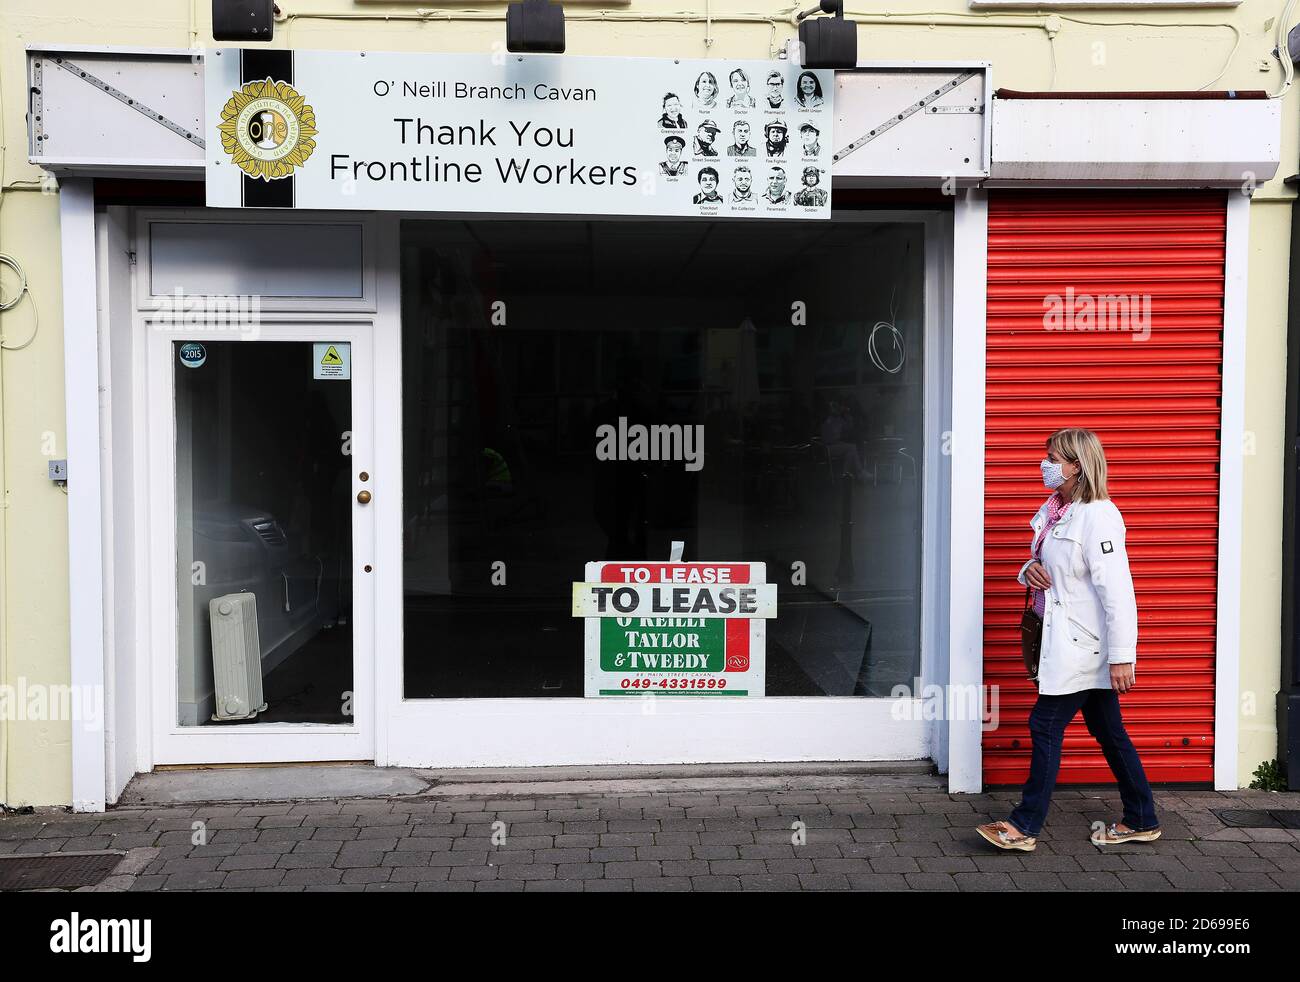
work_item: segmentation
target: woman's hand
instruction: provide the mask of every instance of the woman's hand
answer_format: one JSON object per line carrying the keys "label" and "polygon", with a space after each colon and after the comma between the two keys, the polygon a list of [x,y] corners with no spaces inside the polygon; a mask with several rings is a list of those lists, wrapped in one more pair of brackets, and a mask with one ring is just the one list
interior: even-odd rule
{"label": "woman's hand", "polygon": [[1110,664],[1110,675],[1112,688],[1117,692],[1122,694],[1130,690],[1135,684],[1135,668],[1133,663]]}
{"label": "woman's hand", "polygon": [[1050,575],[1044,566],[1039,562],[1035,562],[1028,566],[1025,572],[1025,580],[1031,586],[1037,589],[1044,590],[1051,587],[1051,579]]}

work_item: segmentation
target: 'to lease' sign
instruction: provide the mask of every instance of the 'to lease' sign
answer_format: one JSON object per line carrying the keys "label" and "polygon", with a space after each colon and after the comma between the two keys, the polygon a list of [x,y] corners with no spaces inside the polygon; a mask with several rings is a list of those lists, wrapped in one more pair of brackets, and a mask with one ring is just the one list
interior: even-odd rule
{"label": "'to lease' sign", "polygon": [[587,618],[585,692],[587,696],[649,695],[754,697],[764,695],[765,647],[765,619],[776,617],[777,586],[765,582],[765,563],[679,563],[609,562],[586,564],[586,582],[573,584],[573,615]]}

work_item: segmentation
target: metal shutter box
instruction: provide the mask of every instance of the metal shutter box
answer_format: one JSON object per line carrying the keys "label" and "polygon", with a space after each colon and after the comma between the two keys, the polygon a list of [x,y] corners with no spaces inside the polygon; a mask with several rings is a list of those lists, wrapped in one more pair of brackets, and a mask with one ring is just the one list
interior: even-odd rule
{"label": "metal shutter box", "polygon": [[[991,193],[989,196],[987,334],[984,665],[985,684],[999,686],[999,725],[983,734],[983,774],[987,785],[1023,783],[1031,757],[1027,720],[1036,692],[1023,675],[1017,629],[1025,592],[1014,577],[1029,554],[1030,518],[1049,492],[1041,487],[1037,466],[1048,431],[1074,424],[1097,430],[1108,453],[1110,493],[1124,515],[1139,610],[1138,686],[1122,699],[1125,722],[1151,781],[1210,782],[1213,777],[1214,676],[1226,197],[1224,192]],[[1150,337],[1137,341],[1138,330],[1046,330],[1045,296],[1065,296],[1071,287],[1078,305],[1084,295],[1150,295]],[[1060,783],[1111,783],[1114,778],[1079,715],[1065,734]]]}

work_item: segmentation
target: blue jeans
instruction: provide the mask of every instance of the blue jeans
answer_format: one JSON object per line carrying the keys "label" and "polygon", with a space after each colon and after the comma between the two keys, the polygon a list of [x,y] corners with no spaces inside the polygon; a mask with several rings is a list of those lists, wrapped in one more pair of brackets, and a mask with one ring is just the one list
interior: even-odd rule
{"label": "blue jeans", "polygon": [[1158,826],[1153,797],[1137,752],[1123,725],[1118,696],[1114,689],[1091,689],[1060,695],[1039,695],[1029,718],[1032,746],[1030,774],[1022,793],[1022,799],[1008,819],[1023,835],[1038,836],[1045,822],[1060,764],[1064,731],[1081,708],[1089,732],[1100,744],[1104,755],[1116,779],[1123,807],[1122,823],[1132,830],[1149,830]]}

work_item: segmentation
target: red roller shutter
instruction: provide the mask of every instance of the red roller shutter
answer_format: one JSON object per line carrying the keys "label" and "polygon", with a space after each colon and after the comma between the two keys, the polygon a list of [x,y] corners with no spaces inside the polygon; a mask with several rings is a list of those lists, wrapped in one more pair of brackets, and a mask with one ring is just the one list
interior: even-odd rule
{"label": "red roller shutter", "polygon": [[[987,784],[1018,784],[1027,777],[1030,749],[1027,720],[1036,692],[1023,676],[1016,630],[1024,592],[1014,577],[1028,554],[1029,519],[1045,496],[1037,469],[1047,432],[1058,426],[1079,425],[1097,430],[1108,452],[1110,493],[1125,517],[1139,612],[1138,687],[1121,698],[1126,722],[1151,781],[1212,782],[1213,745],[1217,522],[1226,198],[1222,192],[1084,193],[1063,194],[991,193],[989,202],[986,447],[984,669],[985,683],[1000,685],[1000,726],[984,734],[984,779]],[[1067,294],[1151,295],[1150,337],[1138,342],[1130,331],[1045,330],[1044,296]],[[1110,783],[1110,770],[1079,716],[1066,732],[1060,782]]]}

